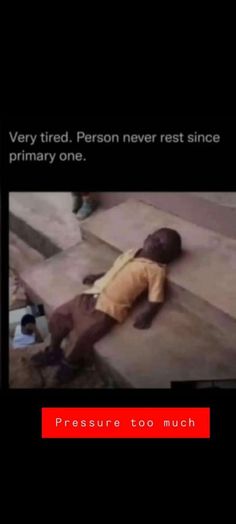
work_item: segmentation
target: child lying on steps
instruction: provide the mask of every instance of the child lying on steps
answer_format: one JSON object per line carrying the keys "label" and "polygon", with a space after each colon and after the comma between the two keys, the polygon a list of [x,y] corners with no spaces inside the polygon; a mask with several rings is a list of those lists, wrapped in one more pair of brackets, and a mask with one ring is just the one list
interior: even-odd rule
{"label": "child lying on steps", "polygon": [[[61,385],[73,379],[76,374],[81,358],[91,350],[94,344],[110,331],[115,324],[124,322],[127,317],[132,306],[136,300],[144,291],[148,289],[148,299],[143,310],[137,317],[134,324],[134,328],[145,329],[149,327],[161,304],[164,300],[164,288],[166,277],[166,265],[179,256],[181,252],[181,236],[175,231],[168,228],[162,228],[147,237],[142,248],[138,250],[132,249],[119,256],[109,271],[101,275],[88,275],[82,283],[92,286],[74,299],[55,310],[49,322],[49,328],[51,335],[51,346],[31,358],[35,365],[42,366],[59,365],[56,377],[56,384]],[[68,356],[66,360],[60,346],[63,339],[68,336],[68,342],[67,350]]]}

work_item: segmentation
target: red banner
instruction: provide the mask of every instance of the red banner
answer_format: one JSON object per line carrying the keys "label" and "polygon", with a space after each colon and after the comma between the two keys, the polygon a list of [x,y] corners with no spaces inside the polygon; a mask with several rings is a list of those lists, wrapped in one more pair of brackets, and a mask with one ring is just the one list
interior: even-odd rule
{"label": "red banner", "polygon": [[150,438],[154,439],[163,438],[167,439],[170,438],[210,438],[210,408],[204,408],[139,408],[135,407],[121,408],[110,407],[106,408],[42,408],[42,438],[83,438],[87,439],[108,438]]}

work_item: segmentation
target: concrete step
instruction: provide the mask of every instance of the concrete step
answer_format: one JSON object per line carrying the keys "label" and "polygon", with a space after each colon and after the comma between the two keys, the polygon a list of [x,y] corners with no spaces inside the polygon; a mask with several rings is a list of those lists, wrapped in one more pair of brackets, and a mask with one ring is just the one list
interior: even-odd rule
{"label": "concrete step", "polygon": [[195,192],[190,194],[193,194],[191,195],[198,196],[207,200],[228,208],[236,208],[236,192]]}
{"label": "concrete step", "polygon": [[19,274],[28,268],[36,264],[40,263],[44,260],[44,256],[40,254],[37,250],[34,249],[29,246],[16,235],[10,231],[9,238],[9,265],[12,270]]}
{"label": "concrete step", "polygon": [[115,327],[114,330],[96,344],[96,354],[101,373],[112,378],[119,387],[148,388],[170,388],[173,382],[182,382],[204,380],[227,380],[236,378],[236,332],[231,332],[230,337],[227,331],[221,328],[217,329],[190,312],[182,306],[174,301],[170,300],[164,306],[157,316],[149,330],[139,330],[133,327],[135,316],[139,308],[133,312],[124,325]]}
{"label": "concrete step", "polygon": [[178,192],[103,192],[99,194],[99,200],[102,206],[108,209],[121,203],[130,198],[135,198],[164,211],[173,214],[204,228],[207,228],[230,238],[236,239],[236,192],[230,193]]}
{"label": "concrete step", "polygon": [[58,254],[45,260],[44,262],[20,274],[21,280],[25,287],[28,295],[32,301],[38,304],[44,304],[45,311],[49,314],[57,307],[72,299],[86,288],[82,283],[83,277],[90,273],[98,274],[107,271],[117,256],[114,250],[95,240],[93,243],[83,242],[66,250],[62,251]]}
{"label": "concrete step", "polygon": [[212,323],[225,322],[232,322],[232,329],[236,328],[236,240],[224,236],[193,224],[174,215],[159,210],[152,206],[135,199],[131,199],[105,211],[95,218],[93,216],[84,221],[81,227],[83,237],[89,239],[98,238],[107,245],[111,246],[121,252],[132,247],[141,246],[147,235],[161,227],[170,227],[176,229],[182,236],[184,253],[181,258],[169,267],[169,280],[172,292],[178,300],[204,318],[210,314]]}
{"label": "concrete step", "polygon": [[16,310],[27,305],[28,301],[24,287],[21,284],[18,277],[15,272],[14,272],[10,268],[9,275],[9,310]]}
{"label": "concrete step", "polygon": [[[10,230],[16,234],[30,246],[46,257],[50,257],[58,253],[62,250],[67,249],[81,241],[80,227],[78,221],[71,211],[57,205],[53,205],[53,201],[47,198],[43,198],[43,193],[31,193],[11,192],[9,198],[9,220]],[[55,195],[55,202],[58,200]]]}
{"label": "concrete step", "polygon": [[[95,350],[97,363],[104,380],[121,387],[169,388],[172,381],[185,380],[224,380],[236,377],[236,331],[232,332],[221,325],[216,329],[170,298],[166,303],[149,330],[141,331],[132,327],[134,317],[140,305],[136,307],[130,318],[122,325],[117,326],[112,332],[95,345]],[[99,273],[107,270],[117,256],[117,251],[94,238],[92,243],[85,241],[80,244],[60,253],[25,272],[21,276],[30,298],[36,302],[44,304],[47,314],[51,313],[54,309],[83,291],[82,278],[89,273]]]}
{"label": "concrete step", "polygon": [[14,310],[25,306],[28,302],[28,298],[26,295],[24,287],[20,283],[19,276],[21,272],[28,270],[37,264],[42,262],[44,258],[39,252],[29,246],[16,235],[10,231],[9,238],[9,309]]}

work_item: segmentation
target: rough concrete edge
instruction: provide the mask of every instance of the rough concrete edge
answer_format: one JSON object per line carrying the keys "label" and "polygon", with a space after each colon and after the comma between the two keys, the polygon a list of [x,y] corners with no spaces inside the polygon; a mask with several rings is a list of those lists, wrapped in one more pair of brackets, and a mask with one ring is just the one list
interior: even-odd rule
{"label": "rough concrete edge", "polygon": [[[205,230],[210,233],[214,233],[220,236],[230,240],[236,240],[236,237],[231,234],[227,234],[224,232],[217,230],[219,229],[214,229],[211,227],[200,224],[180,214],[175,211],[173,213],[173,210],[160,205],[156,206],[153,203],[145,201],[143,198],[139,198],[141,199],[136,199],[140,202],[148,206],[150,206],[159,211],[168,214],[172,215],[177,218],[183,221],[188,223],[193,226],[197,227],[197,228]],[[218,207],[223,207],[218,204],[211,202],[206,199],[205,199],[207,203],[212,204]],[[228,208],[226,209],[231,209],[231,211],[236,212],[236,208]],[[133,196],[133,198],[127,199],[128,200],[136,201],[134,200],[136,200]],[[194,199],[198,199],[197,195],[196,197],[195,195]],[[200,200],[204,197],[199,197]]]}
{"label": "rough concrete edge", "polygon": [[[219,234],[228,238],[236,240],[236,231],[232,229],[231,223],[235,223],[236,208],[229,208],[215,203],[200,196],[191,193],[180,191],[176,191],[172,192],[168,192],[174,199],[178,199],[181,193],[183,197],[187,196],[194,209],[194,218],[189,218],[189,210],[185,211],[176,209],[176,201],[168,204],[162,200],[158,201],[158,205],[155,205],[149,200],[150,196],[141,197],[144,203],[153,205],[157,209],[174,215],[193,224]],[[204,212],[208,212],[207,225],[202,223],[199,214],[199,210],[203,204],[205,209]],[[222,226],[223,225],[214,218],[217,212],[218,217],[223,214],[222,218],[224,222],[229,224],[229,230],[226,225]],[[124,196],[123,199],[112,205],[106,206],[105,209],[110,209],[119,205],[127,200]],[[106,197],[104,197],[105,192],[102,192],[102,204],[104,199],[106,204],[107,202]],[[158,197],[159,198],[163,192],[166,198],[167,191],[160,191]],[[146,192],[144,193],[149,195],[153,192]],[[226,222],[225,215],[227,213],[227,220]],[[137,196],[140,192],[136,192]],[[141,200],[138,196],[137,199]],[[131,198],[137,198],[133,196]],[[196,209],[197,205],[199,209]],[[206,208],[208,205],[208,211]]]}
{"label": "rough concrete edge", "polygon": [[95,363],[97,370],[104,382],[107,387],[125,389],[134,389],[131,383],[127,381],[108,363],[106,358],[100,356],[99,352],[96,348],[96,343],[94,349],[94,357]]}
{"label": "rough concrete edge", "polygon": [[86,228],[86,224],[82,224],[84,225],[81,225],[81,230],[82,240],[86,240],[92,244],[94,245],[98,244],[102,244],[101,243],[106,246],[112,251],[114,252],[114,254],[118,256],[118,255],[122,253],[122,250],[119,249],[114,246],[113,247],[110,243],[103,239],[97,236],[97,235]]}
{"label": "rough concrete edge", "polygon": [[204,322],[210,325],[217,326],[217,329],[221,331],[222,333],[235,332],[235,341],[236,339],[236,319],[222,310],[213,305],[177,284],[170,282],[170,285],[168,287],[168,299],[173,301],[180,305],[200,319],[204,318]]}
{"label": "rough concrete edge", "polygon": [[120,372],[115,369],[108,361],[107,357],[100,356],[99,349],[97,349],[95,343],[94,350],[95,362],[97,369],[105,383],[107,382],[109,388],[109,382],[111,383],[111,387],[115,387],[121,389],[140,389],[144,390],[149,389],[158,389],[167,390],[171,389],[171,381],[168,381],[168,385],[159,387],[148,386],[148,384],[140,386],[139,384],[131,383],[125,376],[120,374]]}
{"label": "rough concrete edge", "polygon": [[36,250],[45,257],[48,258],[55,255],[59,253],[62,249],[57,245],[43,233],[25,222],[24,220],[16,215],[11,211],[9,211],[9,229],[16,234],[31,247]]}
{"label": "rough concrete edge", "polygon": [[[115,209],[115,208],[123,206],[130,202],[132,204],[137,204],[137,202],[142,204],[145,206],[150,207],[154,210],[158,212],[158,211],[165,214],[170,215],[184,222],[187,222],[189,225],[205,231],[210,234],[214,233],[228,240],[236,241],[236,237],[233,235],[218,231],[213,228],[202,225],[195,222],[178,214],[167,208],[155,205],[151,202],[146,201],[143,196],[139,198],[131,197],[111,207],[104,209],[104,213],[108,212]],[[88,218],[83,222],[81,222],[81,230],[87,226],[89,227],[90,223],[93,223],[94,219],[93,215]],[[234,209],[236,214],[236,208],[232,208]],[[198,197],[193,197],[196,198]]]}
{"label": "rough concrete edge", "polygon": [[[40,297],[29,285],[25,279],[24,274],[22,274],[19,278],[20,282],[24,285],[26,293],[29,303],[31,303],[37,305],[41,304],[42,303]],[[52,314],[53,310],[53,307],[49,304],[44,302],[43,304],[46,317],[48,317]]]}
{"label": "rough concrete edge", "polygon": [[32,264],[37,264],[44,261],[45,257],[37,250],[25,243],[24,240],[17,235],[11,230],[13,229],[9,229],[9,247],[13,247],[14,248],[15,246],[20,249],[22,248],[23,252],[25,252],[25,249],[30,250],[30,253],[35,254],[33,255],[37,256],[37,260],[33,261]]}

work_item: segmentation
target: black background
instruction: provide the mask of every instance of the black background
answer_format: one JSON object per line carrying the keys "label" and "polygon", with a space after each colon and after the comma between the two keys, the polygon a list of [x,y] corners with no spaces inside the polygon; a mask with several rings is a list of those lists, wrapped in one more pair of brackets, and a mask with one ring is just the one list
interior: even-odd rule
{"label": "black background", "polygon": [[[2,375],[1,408],[3,429],[6,439],[12,450],[21,455],[42,451],[57,452],[63,449],[78,450],[105,450],[147,448],[151,450],[162,447],[166,449],[219,449],[235,440],[234,416],[236,400],[236,390],[177,391],[172,390],[8,390],[8,191],[84,191],[236,191],[236,185],[233,175],[233,118],[218,116],[100,116],[42,116],[8,116],[2,124],[2,142],[3,152],[2,159],[3,175],[1,183],[2,201],[2,257]],[[41,440],[40,436],[41,428],[40,411],[43,406],[211,406],[211,440],[169,440],[117,441]],[[75,144],[44,145],[45,151],[68,150],[83,150],[88,162],[60,163],[49,164],[26,162],[8,165],[8,151],[16,150],[16,146],[10,143],[8,135],[9,130],[25,133],[38,133],[46,131],[53,133],[62,133],[66,130],[73,133],[77,130],[84,130],[89,133],[191,133],[195,131],[222,135],[220,144],[203,145],[193,144],[153,144],[130,145],[121,144],[109,145],[105,144],[80,146]],[[17,146],[19,150],[34,151],[23,143]],[[35,150],[43,150],[42,143]]]}

